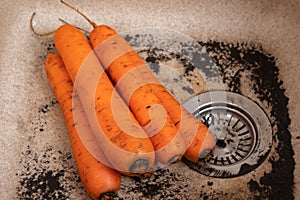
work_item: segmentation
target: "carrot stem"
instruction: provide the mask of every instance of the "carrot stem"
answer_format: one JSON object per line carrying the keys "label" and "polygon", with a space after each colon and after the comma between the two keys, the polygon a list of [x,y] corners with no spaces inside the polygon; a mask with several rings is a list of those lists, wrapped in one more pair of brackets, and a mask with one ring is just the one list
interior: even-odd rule
{"label": "carrot stem", "polygon": [[35,12],[34,12],[31,17],[30,22],[30,27],[31,31],[35,34],[34,35],[41,37],[48,36],[54,34],[56,30],[44,33],[39,33],[34,30],[33,25],[33,20],[36,14]]}
{"label": "carrot stem", "polygon": [[68,7],[76,12],[83,17],[95,28],[97,26],[95,22],[91,21],[87,16],[80,11],[78,10],[80,9],[76,8],[68,3],[62,0],[60,2],[67,6]]}

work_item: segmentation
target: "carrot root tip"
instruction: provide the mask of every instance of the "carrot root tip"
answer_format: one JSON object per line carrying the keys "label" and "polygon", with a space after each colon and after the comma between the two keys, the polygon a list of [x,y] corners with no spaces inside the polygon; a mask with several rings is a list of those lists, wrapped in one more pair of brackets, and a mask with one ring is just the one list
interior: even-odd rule
{"label": "carrot root tip", "polygon": [[212,156],[213,152],[213,149],[207,149],[203,151],[199,156],[199,161],[204,160],[202,159],[206,159]]}
{"label": "carrot root tip", "polygon": [[129,170],[132,173],[143,173],[147,172],[147,171],[149,167],[149,161],[144,159],[139,159],[135,161],[131,166]]}
{"label": "carrot root tip", "polygon": [[118,195],[114,192],[105,192],[107,193],[102,193],[99,197],[98,199],[101,200],[105,200],[112,199],[112,198],[117,196]]}
{"label": "carrot root tip", "polygon": [[180,160],[181,160],[181,159],[183,155],[181,154],[177,154],[179,155],[175,155],[168,160],[168,164],[169,163],[171,164],[176,162]]}

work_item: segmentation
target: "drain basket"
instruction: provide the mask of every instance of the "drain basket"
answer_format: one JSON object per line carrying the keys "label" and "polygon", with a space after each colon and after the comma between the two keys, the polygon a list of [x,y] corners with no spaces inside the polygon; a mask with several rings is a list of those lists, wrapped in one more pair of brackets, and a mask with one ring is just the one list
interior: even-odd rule
{"label": "drain basket", "polygon": [[213,91],[201,94],[200,94],[192,98],[185,103],[184,102],[184,107],[207,126],[216,139],[216,145],[212,156],[204,162],[194,163],[186,159],[182,159],[188,166],[202,174],[209,176],[222,178],[235,177],[245,174],[253,170],[261,164],[265,160],[272,145],[272,132],[271,125],[268,118],[262,109],[254,102],[248,98],[239,94],[225,91]]}

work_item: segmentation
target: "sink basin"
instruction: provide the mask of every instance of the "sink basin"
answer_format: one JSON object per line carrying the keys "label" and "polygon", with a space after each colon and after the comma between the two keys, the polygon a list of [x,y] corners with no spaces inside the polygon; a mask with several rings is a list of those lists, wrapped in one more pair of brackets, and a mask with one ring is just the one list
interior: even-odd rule
{"label": "sink basin", "polygon": [[[300,2],[296,0],[255,2],[223,1],[191,1],[187,3],[180,1],[141,1],[133,3],[129,1],[95,1],[83,2],[75,0],[68,2],[78,8],[96,22],[107,24],[120,32],[148,64],[153,72],[178,100],[182,104],[196,95],[211,91],[222,90],[240,94],[252,101],[263,110],[270,122],[272,130],[272,145],[266,157],[254,168],[239,176],[229,177],[217,177],[200,173],[184,162],[179,162],[158,171],[149,179],[138,180],[123,176],[121,188],[116,199],[264,199],[279,197],[290,199],[300,196],[300,153],[300,135],[299,114],[300,106],[298,102],[300,82],[300,56]],[[60,18],[85,30],[92,30],[91,26],[80,16],[57,1],[52,2],[25,0],[16,4],[11,1],[5,0],[0,3],[3,10],[1,14],[0,66],[0,115],[1,119],[0,130],[1,177],[0,190],[0,199],[39,199],[43,198],[62,199],[89,199],[79,179],[62,113],[49,84],[43,66],[47,52],[54,51],[53,36],[37,37],[32,34],[29,24],[32,13],[37,12],[33,24],[35,30],[42,33],[54,30],[61,25]],[[156,49],[154,43],[161,47]]]}

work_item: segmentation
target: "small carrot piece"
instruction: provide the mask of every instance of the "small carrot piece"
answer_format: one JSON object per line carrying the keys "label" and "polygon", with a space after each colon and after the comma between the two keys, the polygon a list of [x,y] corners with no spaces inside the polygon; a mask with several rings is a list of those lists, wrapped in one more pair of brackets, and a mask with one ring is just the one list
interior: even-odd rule
{"label": "small carrot piece", "polygon": [[80,98],[82,104],[87,116],[90,125],[105,155],[114,168],[126,174],[138,174],[148,172],[154,168],[155,155],[153,145],[142,127],[139,125],[134,116],[130,111],[125,103],[115,90],[113,86],[92,49],[85,35],[72,25],[64,25],[56,30],[54,37],[54,42],[57,50],[62,58],[69,75]]}
{"label": "small carrot piece", "polygon": [[[165,88],[154,76],[144,62],[121,35],[111,28],[105,25],[99,25],[101,26],[96,26],[90,35],[90,41],[96,53],[102,64],[107,70],[115,82],[121,79],[122,75],[134,71],[134,75],[142,79],[141,83],[145,83],[149,91],[151,91],[158,97],[161,104],[167,110],[167,114],[169,115],[183,137],[185,141],[187,148],[185,156],[189,161],[197,162],[215,147],[215,140],[213,135],[209,131],[205,125],[198,120],[182,107],[178,102]],[[131,108],[134,110],[137,101],[132,101]],[[136,111],[136,115],[142,114],[144,112]],[[135,80],[131,76],[128,80]],[[120,89],[122,94],[127,93],[123,91]],[[135,94],[133,94],[131,98],[133,99]],[[147,102],[145,98],[143,102]],[[136,119],[140,119],[139,115]],[[126,85],[127,89],[130,86]],[[135,108],[140,110],[140,107]],[[142,99],[138,100],[142,102]]]}
{"label": "small carrot piece", "polygon": [[[82,141],[77,131],[79,127],[85,133],[85,138],[89,138],[89,145],[94,147],[94,151],[97,151],[98,157],[101,157],[101,161],[105,158],[95,139],[93,139],[94,135],[89,125],[84,111],[78,98],[74,98],[75,91],[73,94],[73,84],[69,76],[59,55],[50,52],[47,56],[45,63],[45,69],[50,83],[57,99],[61,107],[68,131],[75,161],[76,161],[78,172],[83,185],[89,196],[94,199],[99,199],[104,196],[109,197],[119,190],[121,182],[121,177],[119,172],[107,166],[103,163],[95,158],[88,150]],[[78,120],[74,120],[74,113],[76,110]],[[74,102],[71,102],[73,98]]]}
{"label": "small carrot piece", "polygon": [[161,101],[154,92],[147,82],[145,82],[141,72],[147,67],[142,60],[136,57],[136,53],[130,48],[128,52],[125,45],[123,47],[123,38],[118,35],[114,30],[109,27],[104,25],[94,27],[96,28],[90,33],[90,41],[100,61],[105,68],[118,89],[118,90],[129,106],[138,121],[144,128],[148,134],[153,144],[156,151],[157,160],[164,165],[167,165],[179,160],[183,155],[186,149],[185,143],[170,117],[163,107]]}

